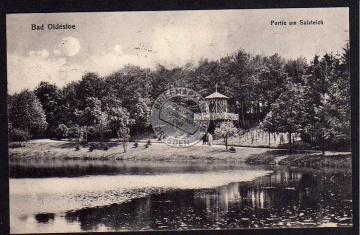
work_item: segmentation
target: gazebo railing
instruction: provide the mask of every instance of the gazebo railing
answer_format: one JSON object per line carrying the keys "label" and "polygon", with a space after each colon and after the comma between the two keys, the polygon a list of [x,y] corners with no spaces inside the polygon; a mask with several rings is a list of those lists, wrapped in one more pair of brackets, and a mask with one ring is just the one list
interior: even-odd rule
{"label": "gazebo railing", "polygon": [[231,113],[227,113],[223,112],[225,113],[195,113],[194,116],[194,120],[239,120],[239,118],[238,114]]}

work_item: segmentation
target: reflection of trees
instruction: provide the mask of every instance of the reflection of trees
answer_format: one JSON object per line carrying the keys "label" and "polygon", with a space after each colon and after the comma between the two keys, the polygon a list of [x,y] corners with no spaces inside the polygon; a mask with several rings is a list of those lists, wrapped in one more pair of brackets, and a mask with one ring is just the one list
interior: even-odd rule
{"label": "reflection of trees", "polygon": [[[302,172],[291,169],[287,171],[279,171],[250,183],[234,183],[212,190],[199,193],[200,196],[195,197],[195,201],[199,205],[203,204],[206,209],[206,215],[208,220],[214,223],[219,223],[219,221],[226,221],[226,223],[233,223],[238,227],[246,227],[281,226],[287,223],[292,226],[311,226],[322,223],[325,214],[337,214],[345,217],[352,213],[349,208],[344,209],[339,206],[343,200],[339,200],[339,198],[351,198],[350,183],[345,181],[349,179],[341,174],[337,174],[320,171],[316,171]],[[343,182],[341,186],[336,185],[337,181]],[[333,201],[337,194],[337,202]]]}
{"label": "reflection of trees", "polygon": [[352,216],[351,196],[350,175],[346,173],[327,172],[322,170],[308,171],[290,169],[286,171],[282,170],[250,182],[233,183],[213,189],[191,190],[182,190],[150,196],[150,197],[135,199],[127,203],[97,208],[92,208],[66,213],[66,219],[69,223],[80,222],[82,229],[86,231],[95,230],[102,225],[114,230],[169,229],[231,228],[250,227],[284,227],[315,226],[327,221],[332,221],[336,223],[340,221],[351,221],[347,218]]}
{"label": "reflection of trees", "polygon": [[268,176],[264,177],[261,178],[256,181],[256,186],[261,187],[288,187],[295,187],[294,183],[298,181],[301,177],[302,174],[300,172],[292,171],[291,169],[288,171],[278,171]]}
{"label": "reflection of trees", "polygon": [[121,230],[128,229],[139,230],[143,228],[149,227],[150,204],[150,198],[145,198],[143,199],[135,200],[130,202],[118,205],[118,204],[97,208],[88,208],[80,210],[73,212],[67,212],[65,216],[66,221],[70,223],[80,222],[81,230],[86,231],[96,231],[101,226],[105,226],[111,229],[116,230]]}
{"label": "reflection of trees", "polygon": [[43,223],[45,224],[49,223],[49,222],[54,220],[55,216],[55,214],[51,213],[43,213],[41,214],[37,214],[36,213],[35,218],[38,223]]}
{"label": "reflection of trees", "polygon": [[[226,186],[220,187],[213,191],[204,193],[202,197],[198,197],[195,199],[205,200],[206,210],[212,212],[217,211],[217,215],[229,212],[229,206],[236,204],[240,204],[254,208],[268,208],[278,201],[282,201],[282,197],[278,197],[276,188],[284,189],[290,192],[295,190],[296,183],[301,179],[301,175],[299,172],[285,171],[287,172],[281,171],[259,179],[253,183],[233,183]],[[289,193],[283,192],[281,193],[287,198],[283,200],[289,200],[291,197]]]}

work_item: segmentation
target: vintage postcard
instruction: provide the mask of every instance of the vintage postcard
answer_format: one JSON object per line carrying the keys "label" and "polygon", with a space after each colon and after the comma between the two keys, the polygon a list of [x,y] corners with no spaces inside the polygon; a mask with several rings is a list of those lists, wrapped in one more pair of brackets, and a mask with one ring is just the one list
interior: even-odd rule
{"label": "vintage postcard", "polygon": [[9,152],[9,190],[10,232],[18,234],[48,233],[151,231],[254,229],[314,228],[333,227],[352,227],[354,215],[352,181],[351,102],[349,7],[323,8],[244,9],[108,12],[6,14]]}

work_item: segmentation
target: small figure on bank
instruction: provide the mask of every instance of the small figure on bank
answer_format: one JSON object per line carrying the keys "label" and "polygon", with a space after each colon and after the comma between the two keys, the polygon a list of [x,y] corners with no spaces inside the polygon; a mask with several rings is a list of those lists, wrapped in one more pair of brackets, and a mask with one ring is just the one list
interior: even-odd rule
{"label": "small figure on bank", "polygon": [[210,147],[212,145],[213,137],[211,133],[208,134],[208,139],[207,140]]}
{"label": "small figure on bank", "polygon": [[203,145],[207,145],[208,139],[208,133],[205,133],[202,139],[203,141],[202,145],[203,143]]}

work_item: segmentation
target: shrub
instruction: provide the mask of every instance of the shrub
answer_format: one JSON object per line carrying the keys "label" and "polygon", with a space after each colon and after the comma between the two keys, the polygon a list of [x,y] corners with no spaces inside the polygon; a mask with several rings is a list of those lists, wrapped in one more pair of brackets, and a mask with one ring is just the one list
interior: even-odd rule
{"label": "shrub", "polygon": [[298,150],[310,150],[311,148],[311,147],[309,143],[301,142],[295,142],[294,144],[294,148]]}
{"label": "shrub", "polygon": [[30,135],[28,131],[23,130],[19,128],[11,128],[9,132],[9,137],[10,141],[18,142],[21,147],[21,143],[28,140],[30,137]]}
{"label": "shrub", "polygon": [[229,150],[230,153],[235,153],[236,151],[237,150],[233,147],[230,147]]}
{"label": "shrub", "polygon": [[67,134],[69,139],[74,139],[72,138],[78,139],[80,138],[81,132],[81,128],[78,126],[73,126],[70,128],[68,128],[68,130]]}
{"label": "shrub", "polygon": [[106,143],[102,143],[101,146],[103,150],[107,151],[108,149],[108,145]]}
{"label": "shrub", "polygon": [[231,121],[225,121],[221,123],[220,126],[215,128],[215,136],[219,138],[224,138],[224,142],[227,150],[228,148],[228,139],[233,136],[237,136],[238,130]]}
{"label": "shrub", "polygon": [[92,152],[95,148],[95,146],[92,142],[89,147],[89,151]]}
{"label": "shrub", "polygon": [[68,129],[66,126],[67,125],[61,124],[55,129],[55,135],[57,139],[62,139],[67,137]]}
{"label": "shrub", "polygon": [[93,126],[89,126],[87,130],[88,134],[88,141],[96,141],[100,140],[100,136],[98,130]]}

